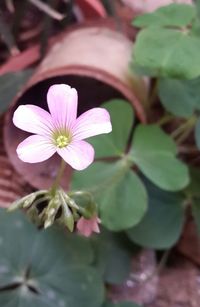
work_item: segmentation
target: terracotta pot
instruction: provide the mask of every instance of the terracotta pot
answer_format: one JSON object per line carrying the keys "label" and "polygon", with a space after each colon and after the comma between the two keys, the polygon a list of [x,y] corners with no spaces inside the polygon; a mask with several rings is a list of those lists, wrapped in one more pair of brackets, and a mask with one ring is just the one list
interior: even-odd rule
{"label": "terracotta pot", "polygon": [[[132,42],[123,35],[115,31],[101,27],[88,27],[77,29],[69,33],[60,41],[54,45],[22,92],[18,94],[11,108],[6,117],[4,133],[4,139],[7,152],[12,163],[18,173],[22,175],[24,179],[36,188],[48,188],[52,183],[56,174],[59,161],[59,159],[56,155],[47,161],[42,163],[34,164],[25,163],[19,160],[16,153],[16,147],[28,134],[16,128],[12,123],[13,112],[19,104],[37,104],[43,108],[47,108],[46,99],[46,94],[50,85],[57,83],[64,83],[69,84],[77,89],[79,94],[79,114],[112,98],[123,98],[128,100],[133,106],[140,121],[145,122],[145,114],[140,100],[144,98],[146,88],[143,81],[133,76],[129,72],[129,64],[132,52]],[[63,186],[67,189],[71,172],[71,170],[68,166],[63,181]]]}

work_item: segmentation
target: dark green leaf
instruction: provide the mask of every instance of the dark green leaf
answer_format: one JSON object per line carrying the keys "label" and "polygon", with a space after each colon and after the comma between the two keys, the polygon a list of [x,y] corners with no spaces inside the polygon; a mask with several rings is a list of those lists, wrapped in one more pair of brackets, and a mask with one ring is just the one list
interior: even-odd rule
{"label": "dark green leaf", "polygon": [[137,37],[136,43],[134,49],[133,63],[141,69],[147,70],[153,76],[173,78],[192,79],[198,77],[200,74],[200,59],[199,55],[200,45],[200,38],[189,33],[172,29],[168,29],[155,27],[151,27],[141,31]]}
{"label": "dark green leaf", "polygon": [[184,198],[180,194],[176,193],[170,193],[159,189],[155,186],[149,183],[147,185],[149,197],[149,207],[147,213],[139,224],[127,231],[129,238],[134,242],[142,246],[151,248],[162,249],[169,248],[175,244],[179,238],[181,234],[184,221]]}
{"label": "dark green leaf", "polygon": [[158,91],[160,99],[166,110],[177,116],[184,117],[186,118],[191,116],[195,110],[200,108],[200,78],[196,78],[198,79],[190,80],[167,79],[160,79],[158,84]]}
{"label": "dark green leaf", "polygon": [[86,170],[80,173],[76,172],[73,177],[72,182],[72,189],[85,190],[85,189],[93,194],[99,206],[102,222],[108,229],[116,231],[131,227],[139,222],[146,211],[147,203],[147,198],[146,191],[141,181],[137,175],[128,168],[126,160],[122,160],[111,164],[100,162],[96,162]]}
{"label": "dark green leaf", "polygon": [[1,99],[0,108],[0,113],[2,113],[7,110],[10,104],[13,100],[15,96],[22,87],[24,85],[31,75],[33,71],[31,70],[27,70],[23,71],[14,73],[10,73],[0,76],[0,95]]}
{"label": "dark green leaf", "polygon": [[111,117],[112,127],[112,132],[108,134],[101,135],[95,138],[90,139],[90,143],[94,146],[95,150],[95,157],[97,158],[115,156],[119,156],[123,155],[126,149],[128,140],[130,133],[134,120],[134,114],[133,109],[130,104],[126,101],[122,100],[113,100],[109,102],[102,105],[102,107],[106,108],[109,112]]}
{"label": "dark green leaf", "polygon": [[127,239],[124,234],[114,233],[102,229],[100,235],[92,236],[91,240],[93,245],[95,249],[95,260],[94,264],[96,268],[100,271],[104,278],[105,282],[112,284],[121,284],[127,278],[131,270],[131,266],[132,254],[128,245],[127,241],[130,243]]}
{"label": "dark green leaf", "polygon": [[200,198],[200,172],[199,168],[190,168],[190,177],[191,179],[189,184],[184,191],[186,195],[190,198],[196,197],[194,198]]}
{"label": "dark green leaf", "polygon": [[176,146],[174,142],[171,137],[164,133],[158,126],[154,125],[150,125],[146,126],[141,125],[136,128],[134,135],[133,141],[132,148],[130,152],[130,157],[137,165],[144,174],[154,183],[159,187],[165,190],[174,191],[183,189],[189,182],[189,176],[187,167],[179,160],[175,157],[176,153]]}
{"label": "dark green leaf", "polygon": [[159,26],[160,26],[183,27],[189,25],[194,19],[196,15],[196,13],[194,7],[190,5],[182,4],[174,4],[176,3],[166,6],[162,7],[156,10],[155,12],[146,14],[139,16],[135,19],[134,20],[133,25],[137,26],[138,27]]}
{"label": "dark green leaf", "polygon": [[[66,233],[60,229],[52,228],[46,231],[38,231],[33,225],[29,223],[21,213],[9,214],[1,209],[0,214],[0,242],[1,246],[0,263],[1,270],[0,279],[0,287],[11,285],[18,282],[20,286],[14,290],[0,291],[0,305],[7,307],[18,307],[37,306],[39,307],[68,306],[78,307],[83,306],[97,307],[101,306],[104,296],[104,290],[101,276],[91,265],[94,255],[89,241],[78,236]],[[38,294],[34,293],[31,289],[35,289]]]}

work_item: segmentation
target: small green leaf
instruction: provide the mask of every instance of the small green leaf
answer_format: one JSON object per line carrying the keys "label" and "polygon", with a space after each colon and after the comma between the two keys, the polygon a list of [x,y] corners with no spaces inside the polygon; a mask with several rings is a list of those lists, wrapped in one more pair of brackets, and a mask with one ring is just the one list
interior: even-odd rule
{"label": "small green leaf", "polygon": [[200,50],[200,38],[190,33],[186,33],[182,31],[171,29],[155,27],[151,27],[140,31],[137,37],[136,43],[134,47],[133,64],[143,69],[148,71],[151,76],[155,76],[173,78],[192,79],[198,77],[200,74],[200,59],[198,50]]}
{"label": "small green leaf", "polygon": [[91,241],[93,246],[95,250],[95,255],[94,264],[96,268],[100,271],[106,283],[115,284],[122,284],[128,277],[131,269],[131,265],[133,254],[128,245],[127,241],[130,243],[126,238],[124,233],[113,233],[102,229],[100,235],[95,235],[91,237]]}
{"label": "small green leaf", "polygon": [[200,120],[199,118],[195,126],[195,138],[196,144],[199,150],[200,150]]}
{"label": "small green leaf", "polygon": [[190,80],[167,79],[160,79],[158,85],[158,93],[161,101],[166,110],[177,116],[184,117],[186,118],[191,116],[195,110],[200,108],[200,78],[196,78],[198,79]]}
{"label": "small green leaf", "polygon": [[10,73],[0,76],[0,95],[1,99],[0,108],[0,113],[2,113],[7,110],[10,104],[13,100],[15,96],[21,88],[26,82],[29,78],[33,72],[33,70],[25,70],[23,71],[14,73]]}
{"label": "small green leaf", "polygon": [[[1,274],[0,275],[0,287],[5,287],[10,286],[11,290],[4,291],[0,291],[0,306],[11,307],[19,307],[36,306],[40,307],[69,306],[78,307],[82,306],[87,307],[100,307],[104,299],[104,288],[101,274],[91,266],[94,259],[93,250],[89,241],[79,236],[65,232],[53,227],[45,231],[38,231],[35,226],[29,223],[21,212],[9,213],[0,209],[0,244],[1,248],[0,259]],[[18,283],[19,285],[16,290],[12,290],[12,285]],[[36,293],[32,292],[34,288]]]}
{"label": "small green leaf", "polygon": [[132,302],[126,302],[114,303],[108,302],[104,304],[103,307],[142,307],[142,306]]}
{"label": "small green leaf", "polygon": [[169,248],[175,244],[179,238],[181,234],[184,222],[184,199],[181,194],[175,193],[170,193],[159,189],[153,185],[148,182],[147,186],[149,198],[149,207],[147,212],[142,220],[139,224],[127,231],[129,237],[133,242],[145,247],[152,248],[160,249],[164,249]]}
{"label": "small green leaf", "polygon": [[189,181],[188,167],[175,157],[176,153],[176,146],[174,142],[171,137],[164,133],[158,126],[154,125],[142,126],[144,125],[139,125],[136,129],[134,135],[133,141],[132,148],[130,152],[130,157],[137,165],[144,174],[146,176],[155,184],[159,187],[165,190],[174,191],[180,190],[187,186]]}
{"label": "small green leaf", "polygon": [[102,107],[106,108],[110,114],[112,125],[112,132],[108,134],[101,135],[95,138],[90,139],[90,143],[94,146],[95,150],[95,157],[98,158],[114,156],[119,156],[123,155],[126,149],[128,140],[130,133],[134,120],[134,114],[133,109],[130,104],[126,101],[118,99],[116,99],[102,105]]}
{"label": "small green leaf", "polygon": [[166,6],[162,7],[156,10],[155,12],[142,15],[134,19],[133,24],[135,26],[139,27],[160,26],[182,27],[189,25],[194,19],[196,15],[196,12],[193,6],[184,4],[174,4],[176,3]]}
{"label": "small green leaf", "polygon": [[85,190],[93,193],[96,201],[99,206],[102,222],[108,229],[116,231],[122,230],[130,227],[136,224],[140,221],[146,210],[147,204],[147,198],[146,191],[141,181],[137,175],[128,168],[126,160],[123,159],[115,163],[110,164],[101,162],[96,162],[86,170],[80,173],[76,172],[73,177],[72,182],[72,189]]}

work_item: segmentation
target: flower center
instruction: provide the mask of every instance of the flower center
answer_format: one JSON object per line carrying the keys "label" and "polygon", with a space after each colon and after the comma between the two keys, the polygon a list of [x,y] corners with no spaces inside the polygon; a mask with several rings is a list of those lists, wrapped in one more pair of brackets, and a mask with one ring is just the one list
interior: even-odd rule
{"label": "flower center", "polygon": [[64,135],[60,135],[56,138],[55,142],[56,140],[56,146],[59,148],[63,148],[67,146],[70,142],[70,138]]}

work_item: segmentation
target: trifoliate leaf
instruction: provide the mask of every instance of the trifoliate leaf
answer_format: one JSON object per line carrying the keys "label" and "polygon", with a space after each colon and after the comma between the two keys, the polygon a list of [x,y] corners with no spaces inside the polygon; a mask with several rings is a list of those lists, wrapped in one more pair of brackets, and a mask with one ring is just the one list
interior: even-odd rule
{"label": "trifoliate leaf", "polygon": [[109,163],[97,162],[92,165],[86,170],[80,173],[76,172],[73,177],[72,182],[72,189],[87,190],[93,194],[99,207],[102,222],[108,229],[117,231],[118,230],[122,230],[130,227],[136,224],[140,221],[146,210],[147,204],[147,198],[146,191],[140,179],[134,172],[130,170],[130,166],[127,166],[127,161],[123,159],[114,163]]}
{"label": "trifoliate leaf", "polygon": [[91,138],[89,142],[94,146],[95,150],[95,157],[98,158],[115,156],[119,156],[123,155],[126,149],[128,140],[130,133],[134,120],[134,114],[133,109],[130,104],[126,101],[118,99],[116,99],[102,105],[102,107],[106,108],[109,112],[111,118],[112,126],[112,132],[108,134],[101,135],[95,138]]}
{"label": "trifoliate leaf", "polygon": [[127,231],[129,237],[133,242],[145,247],[161,249],[169,248],[175,244],[179,238],[181,234],[184,222],[184,197],[179,193],[171,193],[161,190],[155,186],[148,182],[147,186],[149,199],[149,207],[145,215],[140,223],[134,227]]}
{"label": "trifoliate leaf", "polygon": [[154,125],[140,125],[136,128],[133,139],[132,147],[130,151],[130,157],[143,173],[147,177],[155,184],[159,187],[165,190],[171,191],[175,191],[180,190],[187,186],[189,182],[189,178],[188,169],[181,161],[176,158],[176,146],[174,142],[171,137],[164,133],[158,126]]}

